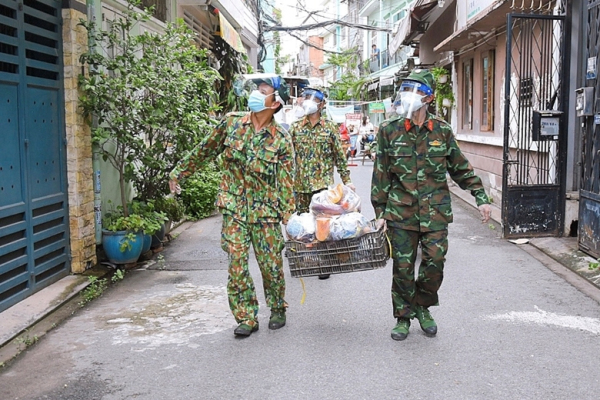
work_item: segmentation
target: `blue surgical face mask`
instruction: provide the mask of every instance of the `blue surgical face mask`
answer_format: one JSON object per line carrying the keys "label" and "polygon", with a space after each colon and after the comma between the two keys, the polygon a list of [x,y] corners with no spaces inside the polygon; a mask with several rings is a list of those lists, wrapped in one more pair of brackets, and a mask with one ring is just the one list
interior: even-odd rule
{"label": "blue surgical face mask", "polygon": [[251,93],[248,99],[248,106],[251,111],[257,113],[262,111],[266,109],[265,102],[267,95],[262,94],[259,90],[255,90],[251,92]]}

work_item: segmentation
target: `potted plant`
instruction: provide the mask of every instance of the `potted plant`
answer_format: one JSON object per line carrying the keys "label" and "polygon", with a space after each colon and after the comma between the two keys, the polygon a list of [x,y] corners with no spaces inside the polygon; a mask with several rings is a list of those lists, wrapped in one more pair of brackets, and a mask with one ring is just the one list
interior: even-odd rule
{"label": "potted plant", "polygon": [[167,218],[166,214],[156,209],[154,202],[151,201],[147,202],[133,201],[130,206],[132,214],[140,215],[144,220],[144,225],[142,229],[144,234],[144,245],[141,253],[144,253],[150,249],[155,241],[155,237],[161,233],[166,228],[164,228]]}
{"label": "potted plant", "polygon": [[455,100],[454,94],[452,88],[452,83],[449,79],[449,71],[442,67],[434,67],[431,71],[436,81],[435,98],[436,110],[438,115],[445,116],[448,110],[453,107]]}
{"label": "potted plant", "polygon": [[[210,99],[219,73],[208,66],[206,51],[198,49],[194,44],[192,31],[182,22],[167,25],[165,32],[158,34],[148,31],[135,35],[137,25],[150,19],[152,11],[135,9],[142,3],[138,0],[129,0],[127,9],[104,30],[93,20],[79,22],[88,31],[88,42],[113,51],[96,51],[93,45],[80,58],[88,73],[79,76],[80,106],[91,128],[92,140],[103,160],[111,165],[117,172],[120,191],[119,211],[111,216],[106,223],[112,228],[126,227],[130,235],[149,221],[143,210],[132,208],[125,189],[132,183],[137,191],[137,198],[147,204],[169,193],[168,174],[181,159],[200,139],[211,122],[208,115],[212,108]],[[128,249],[128,245],[122,244],[121,249]]]}
{"label": "potted plant", "polygon": [[146,220],[141,216],[136,214],[124,215],[123,208],[119,206],[115,211],[111,211],[104,214],[103,219],[102,243],[105,254],[110,262],[116,264],[126,264],[135,263],[142,253],[143,244],[144,240],[143,235],[143,230],[146,225]]}
{"label": "potted plant", "polygon": [[182,203],[176,198],[170,195],[168,196],[160,197],[155,200],[154,204],[155,210],[162,213],[166,216],[165,227],[165,235],[169,233],[173,223],[180,221],[184,218],[184,207]]}

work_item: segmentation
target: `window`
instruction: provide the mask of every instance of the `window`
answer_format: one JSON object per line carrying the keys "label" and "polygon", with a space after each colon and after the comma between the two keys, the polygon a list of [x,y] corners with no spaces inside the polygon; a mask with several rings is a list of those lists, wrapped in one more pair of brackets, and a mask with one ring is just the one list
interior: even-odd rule
{"label": "window", "polygon": [[463,119],[462,123],[464,129],[472,130],[473,114],[473,59],[465,61],[463,65]]}
{"label": "window", "polygon": [[482,100],[481,131],[492,131],[494,124],[494,51],[489,51],[482,54]]}

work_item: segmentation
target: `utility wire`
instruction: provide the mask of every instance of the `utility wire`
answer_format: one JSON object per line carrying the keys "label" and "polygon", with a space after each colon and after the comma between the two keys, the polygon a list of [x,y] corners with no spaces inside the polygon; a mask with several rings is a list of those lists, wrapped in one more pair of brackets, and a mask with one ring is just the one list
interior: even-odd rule
{"label": "utility wire", "polygon": [[287,32],[292,31],[298,31],[309,30],[335,24],[370,31],[378,31],[391,33],[391,29],[387,28],[382,28],[361,24],[357,24],[351,23],[338,19],[332,19],[334,20],[325,21],[313,24],[298,26],[285,27],[280,25],[268,26],[264,26],[263,29],[265,31],[283,31]]}

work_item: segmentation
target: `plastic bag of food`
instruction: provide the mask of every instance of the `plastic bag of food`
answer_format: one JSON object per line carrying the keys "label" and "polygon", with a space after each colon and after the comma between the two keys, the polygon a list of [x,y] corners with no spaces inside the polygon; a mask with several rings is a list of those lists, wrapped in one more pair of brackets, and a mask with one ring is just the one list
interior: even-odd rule
{"label": "plastic bag of food", "polygon": [[347,213],[360,211],[360,198],[355,192],[345,185],[338,184],[328,189],[314,195],[311,200],[310,209],[316,216],[330,216],[341,215]]}
{"label": "plastic bag of food", "polygon": [[289,239],[305,243],[309,243],[315,241],[315,232],[316,228],[314,215],[310,213],[304,213],[300,214],[293,214],[290,218],[286,227],[286,231]]}
{"label": "plastic bag of food", "polygon": [[310,207],[311,212],[316,216],[329,216],[340,215],[344,213],[345,211],[342,205],[331,202],[331,194],[329,190],[325,190],[312,196]]}
{"label": "plastic bag of food", "polygon": [[330,240],[340,240],[359,237],[366,233],[365,230],[369,225],[369,221],[361,214],[357,212],[353,212],[332,218],[329,235]]}
{"label": "plastic bag of food", "polygon": [[360,212],[361,208],[361,202],[360,198],[357,193],[348,187],[344,185],[342,189],[343,193],[342,197],[339,202],[343,209],[345,213]]}

